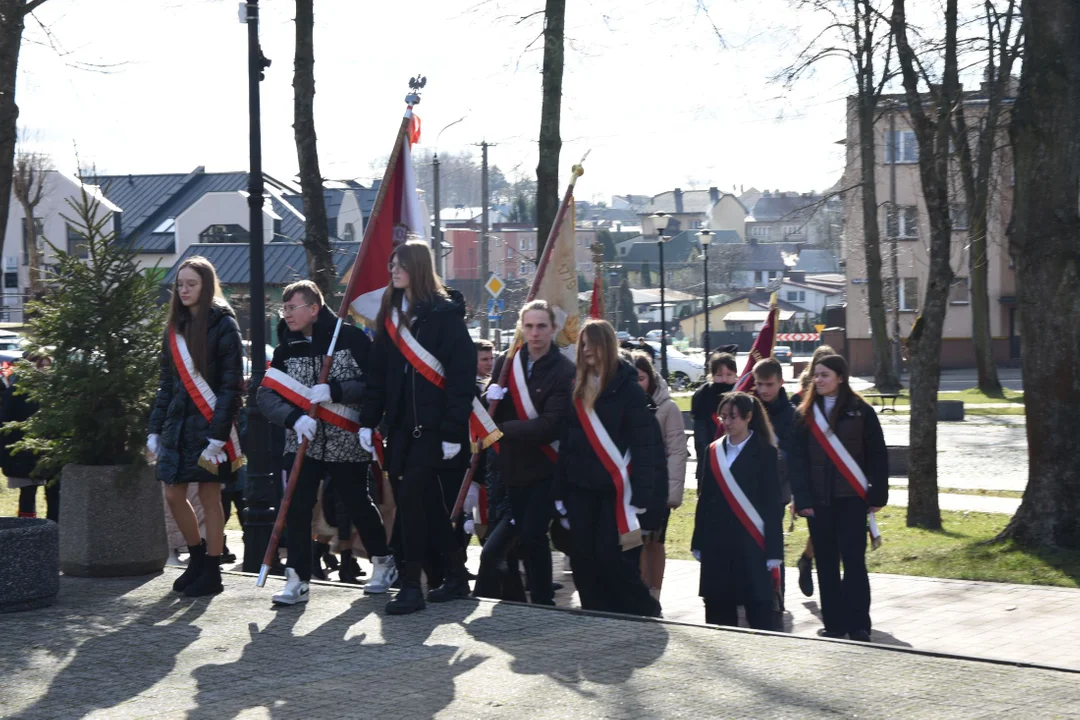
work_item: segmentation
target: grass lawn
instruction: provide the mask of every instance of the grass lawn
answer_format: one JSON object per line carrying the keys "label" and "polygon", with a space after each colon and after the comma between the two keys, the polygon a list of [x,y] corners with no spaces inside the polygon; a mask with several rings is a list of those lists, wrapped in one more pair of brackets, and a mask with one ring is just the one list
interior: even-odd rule
{"label": "grass lawn", "polygon": [[[1008,524],[1009,516],[983,513],[942,512],[944,528],[941,532],[909,528],[905,524],[906,508],[885,508],[877,517],[885,543],[879,550],[867,553],[868,567],[871,572],[986,581],[1080,587],[1080,551],[1064,551],[1056,553],[1036,553],[1019,547],[1012,542],[989,545],[980,544],[996,536]],[[668,556],[680,559],[691,559],[690,547],[697,493],[687,489],[684,504],[673,512],[667,534]],[[787,534],[788,522],[784,519],[786,563],[793,567],[808,538],[807,524],[800,519],[792,533]]]}

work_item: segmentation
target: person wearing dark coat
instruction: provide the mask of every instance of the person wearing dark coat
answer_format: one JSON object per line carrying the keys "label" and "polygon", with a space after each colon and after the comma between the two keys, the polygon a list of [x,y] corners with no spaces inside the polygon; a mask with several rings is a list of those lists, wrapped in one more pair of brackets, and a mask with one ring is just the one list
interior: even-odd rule
{"label": "person wearing dark coat", "polygon": [[[398,576],[389,548],[381,515],[368,490],[367,475],[372,456],[361,448],[354,431],[320,418],[312,418],[289,392],[289,388],[308,393],[310,401],[351,415],[355,423],[366,378],[371,342],[361,329],[346,325],[341,326],[326,383],[320,383],[321,371],[334,336],[337,318],[327,307],[320,289],[311,281],[299,281],[284,288],[279,339],[267,378],[257,392],[258,405],[270,422],[286,428],[285,454],[296,453],[302,437],[309,441],[288,514],[288,563],[285,588],[272,599],[281,605],[308,601],[313,556],[312,539],[312,516],[322,482],[328,477],[334,493],[327,498],[331,511],[335,495],[344,506],[347,518],[335,521],[348,539],[350,524],[356,528],[373,565],[373,575],[365,586],[365,594],[386,593]],[[343,550],[343,564],[350,563],[351,550]],[[273,381],[292,383],[283,387]]]}
{"label": "person wearing dark coat", "polygon": [[[641,531],[636,516],[651,509],[659,513],[664,509],[655,505],[662,499],[667,502],[666,460],[662,436],[645,394],[637,382],[636,368],[620,359],[614,331],[606,321],[590,320],[581,328],[577,348],[577,375],[572,398],[575,407],[566,415],[565,431],[560,443],[557,473],[557,493],[566,506],[571,533],[573,578],[584,609],[657,617],[661,610],[640,575]],[[601,454],[613,463],[610,454],[593,445],[590,434],[598,438],[601,431],[609,438],[621,463],[629,452],[628,487],[607,468]],[[582,422],[591,410],[601,427]],[[619,502],[619,492],[630,494]]]}
{"label": "person wearing dark coat", "polygon": [[707,447],[716,439],[718,428],[718,407],[724,395],[732,390],[739,377],[735,355],[725,352],[716,352],[710,358],[710,380],[695,391],[691,401],[691,414],[693,422],[695,457],[697,461],[696,478],[700,487],[704,471],[702,459],[706,457]]}
{"label": "person wearing dark coat", "polygon": [[[751,628],[767,630],[775,629],[772,599],[774,587],[773,570],[778,571],[783,555],[782,517],[776,512],[779,484],[777,454],[771,427],[760,401],[748,394],[737,392],[726,395],[720,410],[727,434],[710,445],[704,462],[705,470],[699,493],[691,548],[701,564],[699,592],[705,603],[706,622],[710,624],[737,626],[737,606],[743,605]],[[733,493],[722,491],[717,471],[721,462],[726,463],[736,484],[760,521],[755,523]],[[718,450],[722,458],[712,457]]]}
{"label": "person wearing dark coat", "polygon": [[[475,395],[476,349],[466,327],[464,297],[457,291],[443,287],[434,271],[429,246],[415,241],[399,245],[390,257],[391,282],[386,289],[376,324],[378,329],[370,361],[370,381],[366,384],[361,411],[360,443],[366,451],[372,452],[372,431],[384,420],[388,429],[387,462],[398,508],[392,545],[401,559],[402,590],[386,606],[390,615],[417,612],[425,607],[420,577],[430,538],[443,550],[445,579],[441,586],[431,590],[426,598],[432,602],[444,602],[469,595],[463,552],[456,544],[439,481],[440,470],[458,466],[461,452],[468,452],[470,437],[469,422]],[[438,385],[413,364],[421,356],[411,350],[412,362],[401,352],[409,333],[421,351],[441,364],[443,376]],[[384,325],[396,319],[401,329],[393,338]]]}
{"label": "person wearing dark coat", "polygon": [[[224,542],[224,516],[220,492],[223,482],[230,481],[232,461],[225,450],[242,404],[243,380],[241,337],[233,309],[224,301],[213,265],[204,258],[196,256],[186,259],[178,268],[160,360],[160,381],[149,423],[148,451],[157,458],[157,478],[166,485],[166,498],[178,526],[188,544],[190,555],[188,569],[174,582],[173,589],[191,597],[221,593],[220,558]],[[216,397],[210,420],[205,418],[183,382],[170,348],[169,333],[173,329],[186,343],[195,370]],[[201,540],[196,514],[187,499],[187,483],[197,482],[207,537]]]}
{"label": "person wearing dark coat", "polygon": [[[38,486],[47,482],[55,485],[60,479],[32,477],[39,458],[35,453],[27,451],[15,452],[12,447],[23,439],[25,432],[9,428],[0,437],[0,466],[10,488],[19,490],[18,507],[18,518],[37,518],[36,494]],[[28,399],[26,395],[18,390],[18,374],[11,374],[5,381],[0,399],[0,428],[6,428],[9,423],[27,421],[38,409],[38,404]],[[47,519],[58,521],[58,492],[50,492],[46,487]],[[34,362],[41,371],[51,365],[51,360],[45,356],[27,355],[26,360]]]}
{"label": "person wearing dark coat", "polygon": [[[550,543],[548,531],[552,519],[554,496],[555,452],[551,444],[560,438],[564,419],[571,410],[570,396],[575,374],[574,364],[564,356],[554,341],[556,326],[554,311],[546,301],[536,299],[522,307],[519,324],[525,342],[510,361],[521,368],[524,386],[514,384],[518,392],[525,393],[537,415],[534,419],[521,414],[510,390],[514,368],[508,370],[506,387],[493,383],[486,392],[487,400],[500,400],[493,417],[503,435],[499,442],[499,450],[491,459],[492,466],[506,486],[519,541],[519,555],[525,561],[530,599],[535,604],[554,605]],[[496,362],[492,375],[498,380],[509,355],[503,355]]]}
{"label": "person wearing dark coat", "polygon": [[[870,589],[865,558],[868,529],[867,522],[868,512],[876,512],[888,502],[888,454],[882,430],[876,412],[850,387],[848,365],[841,356],[824,356],[816,363],[813,382],[800,408],[792,439],[789,472],[796,511],[807,518],[814,549],[824,626],[820,634],[829,637],[847,637],[859,641],[870,641]],[[838,439],[865,476],[869,487],[856,489],[845,477],[815,435],[811,426],[815,421],[815,409],[821,412],[827,423],[827,432]],[[841,562],[844,569],[842,580],[840,570]]]}

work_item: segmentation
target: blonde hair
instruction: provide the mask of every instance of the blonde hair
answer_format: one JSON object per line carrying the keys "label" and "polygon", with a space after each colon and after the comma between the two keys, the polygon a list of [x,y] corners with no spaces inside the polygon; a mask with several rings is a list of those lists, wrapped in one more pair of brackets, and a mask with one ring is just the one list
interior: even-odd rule
{"label": "blonde hair", "polygon": [[[590,319],[584,324],[579,335],[577,345],[577,367],[576,380],[573,395],[575,401],[580,401],[585,408],[591,410],[600,394],[613,378],[620,360],[617,338],[611,325],[606,320]],[[585,362],[583,347],[586,341],[596,355],[598,374]]]}

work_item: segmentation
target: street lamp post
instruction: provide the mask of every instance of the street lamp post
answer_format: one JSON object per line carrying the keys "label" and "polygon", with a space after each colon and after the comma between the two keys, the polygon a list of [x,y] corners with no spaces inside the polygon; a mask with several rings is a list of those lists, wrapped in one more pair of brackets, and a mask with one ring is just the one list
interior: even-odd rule
{"label": "street lamp post", "polygon": [[703,230],[698,233],[703,252],[704,290],[704,321],[705,325],[703,346],[705,359],[707,365],[710,351],[709,304],[708,263],[708,248],[713,238],[714,232],[710,230]]}
{"label": "street lamp post", "polygon": [[664,255],[664,247],[665,241],[663,231],[667,226],[670,218],[668,214],[660,212],[651,216],[655,228],[658,234],[658,245],[660,284],[660,311],[661,333],[661,370],[665,383],[669,380],[667,356],[666,323],[666,311]]}

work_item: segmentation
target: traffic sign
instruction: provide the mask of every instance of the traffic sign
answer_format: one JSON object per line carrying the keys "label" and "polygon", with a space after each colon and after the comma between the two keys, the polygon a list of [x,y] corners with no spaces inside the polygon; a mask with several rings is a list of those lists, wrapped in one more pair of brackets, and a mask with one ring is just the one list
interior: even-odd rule
{"label": "traffic sign", "polygon": [[485,284],[484,287],[493,298],[498,298],[501,293],[505,288],[505,282],[494,273],[493,272]]}
{"label": "traffic sign", "polygon": [[820,333],[825,329],[825,325],[823,324],[815,324],[814,327],[816,331],[816,332]]}
{"label": "traffic sign", "polygon": [[490,318],[495,318],[504,311],[505,305],[505,301],[501,299],[492,298],[488,300],[487,312]]}

